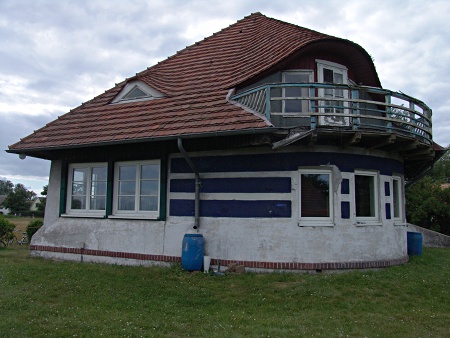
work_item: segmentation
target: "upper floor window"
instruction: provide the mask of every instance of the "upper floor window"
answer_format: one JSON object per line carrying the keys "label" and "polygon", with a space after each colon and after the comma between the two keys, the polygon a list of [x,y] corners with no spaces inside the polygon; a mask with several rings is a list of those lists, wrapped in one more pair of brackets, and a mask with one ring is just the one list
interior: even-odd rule
{"label": "upper floor window", "polygon": [[125,86],[120,92],[113,100],[112,103],[121,103],[139,101],[149,100],[163,97],[163,94],[157,91],[149,86],[145,83],[141,81],[131,81],[125,85]]}
{"label": "upper floor window", "polygon": [[[325,100],[319,101],[320,111],[329,114],[333,114],[333,116],[321,116],[319,121],[323,125],[349,125],[350,121],[348,117],[336,116],[336,114],[341,114],[346,113],[346,107],[348,107],[348,91],[343,88],[323,88],[319,89],[319,96],[324,98]],[[348,71],[345,66],[332,62],[321,60],[316,60],[318,73],[318,82],[328,84],[348,84]]]}
{"label": "upper floor window", "polygon": [[66,213],[74,215],[89,215],[104,216],[106,208],[107,163],[89,163],[87,164],[73,164],[69,165],[68,183],[67,208]]}
{"label": "upper floor window", "polygon": [[284,86],[282,91],[282,95],[284,99],[282,102],[282,113],[291,113],[308,112],[310,111],[309,100],[305,99],[298,99],[301,97],[309,97],[309,89],[305,87],[301,87],[295,86],[295,84],[302,83],[308,83],[313,82],[313,70],[295,70],[291,71],[283,71],[282,76],[283,83],[291,84],[291,86]]}

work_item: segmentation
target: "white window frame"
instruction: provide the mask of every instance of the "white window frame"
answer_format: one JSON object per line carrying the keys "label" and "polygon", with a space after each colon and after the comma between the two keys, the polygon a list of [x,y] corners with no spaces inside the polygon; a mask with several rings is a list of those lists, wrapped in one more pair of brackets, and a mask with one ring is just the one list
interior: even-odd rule
{"label": "white window frame", "polygon": [[[299,226],[334,226],[334,203],[333,176],[332,169],[324,168],[300,168],[298,171],[298,208]],[[325,217],[306,217],[302,216],[301,204],[302,202],[302,174],[312,174],[314,175],[319,174],[324,174],[329,175],[329,196],[328,200],[329,206],[329,216]]]}
{"label": "white window frame", "polygon": [[[357,225],[376,224],[380,224],[380,180],[378,172],[370,171],[359,170],[354,172],[353,188],[353,195],[354,215]],[[374,189],[374,210],[375,216],[357,216],[356,184],[357,180],[356,181],[356,176],[365,176],[372,177],[374,181],[373,183]]]}
{"label": "white window frame", "polygon": [[[161,160],[146,160],[144,161],[124,161],[115,163],[114,172],[113,206],[113,214],[108,218],[128,218],[151,219],[158,219],[160,216],[161,174]],[[141,173],[140,168],[144,165],[154,165],[157,164],[159,169],[158,174],[157,201],[157,210],[151,211],[139,211]],[[134,210],[119,210],[118,206],[119,200],[119,166],[136,166],[135,196],[135,206]]]}
{"label": "white window frame", "polygon": [[[404,195],[403,193],[404,189],[403,178],[400,176],[393,176],[392,179],[392,219],[393,217],[395,223],[403,223],[404,221]],[[395,215],[396,211],[396,205],[398,208],[398,216]],[[397,192],[398,201],[396,201],[396,194]],[[397,187],[395,186],[395,182],[397,182]]]}
{"label": "white window frame", "polygon": [[[98,163],[77,163],[69,164],[68,171],[67,187],[66,200],[66,213],[61,216],[82,217],[97,217],[101,218],[105,217],[106,213],[107,201],[107,190],[105,190],[105,210],[91,210],[90,208],[92,185],[92,169],[102,167],[108,168],[108,164],[102,162]],[[73,183],[73,169],[81,169],[83,168],[89,168],[89,173],[87,182],[86,201],[86,209],[72,209],[71,207]],[[107,178],[106,183],[107,185]]]}
{"label": "white window frame", "polygon": [[[348,75],[348,69],[343,65],[336,63],[328,61],[316,59],[317,67],[317,75],[318,83],[324,83],[324,79],[323,74],[324,69],[331,69],[333,73],[337,73],[341,74],[343,79],[342,84],[349,84]],[[332,117],[324,116],[319,116],[319,124],[324,125],[342,125],[342,123],[337,122],[333,121],[333,112],[329,114]],[[326,99],[325,94],[325,88],[319,88],[318,92],[318,96],[325,98],[319,101],[320,105],[324,105],[324,101],[333,101],[333,98]],[[343,117],[342,122],[343,120],[344,125],[349,126],[350,124],[350,117]],[[344,89],[343,90],[343,99],[349,99],[349,91]],[[348,101],[342,101],[344,107],[348,107]],[[325,108],[321,108],[318,110],[322,113],[325,113]],[[349,110],[346,108],[344,108],[343,113],[348,114]],[[333,88],[333,94],[335,91]],[[334,107],[333,109],[334,113],[335,111]]]}
{"label": "white window frame", "polygon": [[[285,77],[289,74],[303,74],[308,75],[310,83],[314,82],[314,71],[312,70],[287,70],[282,72],[282,83],[289,83],[291,82],[286,82]],[[310,111],[310,100],[302,100],[301,105],[301,111],[298,112],[300,113],[305,113]],[[287,113],[289,114],[291,112],[286,112],[286,100],[282,99],[282,111],[283,113]],[[282,96],[283,98],[288,97],[290,97],[286,95],[286,89],[284,86],[282,89]],[[309,97],[310,95],[309,89],[305,87],[304,89],[306,90],[306,96],[305,94],[304,96],[302,92],[302,97],[305,96]]]}
{"label": "white window frame", "polygon": [[[136,102],[150,100],[160,98],[164,96],[162,93],[152,88],[148,85],[142,81],[136,80],[128,82],[115,98],[113,99],[111,103],[121,103]],[[148,96],[131,99],[126,98],[129,93],[137,87],[142,91]]]}

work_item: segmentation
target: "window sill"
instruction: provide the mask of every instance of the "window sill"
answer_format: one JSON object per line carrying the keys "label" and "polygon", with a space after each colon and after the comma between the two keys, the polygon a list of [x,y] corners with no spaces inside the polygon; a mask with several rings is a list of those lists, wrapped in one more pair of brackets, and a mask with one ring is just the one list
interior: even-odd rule
{"label": "window sill", "polygon": [[374,222],[367,221],[369,222],[357,222],[354,224],[358,227],[375,226],[381,226],[384,224],[378,221]]}
{"label": "window sill", "polygon": [[297,225],[299,226],[297,227],[334,227],[334,223],[330,222],[318,221],[309,220],[307,221],[299,221]]}
{"label": "window sill", "polygon": [[143,215],[109,215],[108,218],[111,219],[125,219],[142,220],[159,220],[159,217],[157,216]]}
{"label": "window sill", "polygon": [[403,227],[407,226],[407,223],[400,221],[394,221],[394,226],[403,226]]}
{"label": "window sill", "polygon": [[104,214],[61,214],[60,218],[61,217],[66,218],[97,218],[101,219],[105,218],[106,215]]}

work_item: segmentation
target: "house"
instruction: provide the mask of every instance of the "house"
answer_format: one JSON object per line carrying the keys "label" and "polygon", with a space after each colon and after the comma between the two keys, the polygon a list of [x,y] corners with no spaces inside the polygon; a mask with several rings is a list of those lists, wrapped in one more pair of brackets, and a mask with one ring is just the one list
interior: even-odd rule
{"label": "house", "polygon": [[9,209],[4,207],[3,204],[4,200],[6,199],[7,195],[0,195],[0,215],[5,215],[9,214],[10,210]]}
{"label": "house", "polygon": [[10,146],[7,152],[51,160],[51,167],[44,225],[34,237],[30,247],[32,254],[44,257],[125,264],[164,264],[180,261],[184,234],[194,231],[204,235],[206,254],[212,257],[212,264],[236,262],[252,269],[277,269],[312,270],[381,267],[407,262],[404,186],[424,173],[442,153],[442,148],[433,142],[431,109],[420,100],[382,87],[370,55],[358,44],[254,13],[124,81]]}
{"label": "house", "polygon": [[37,211],[38,209],[38,205],[43,202],[44,197],[35,197],[32,201],[31,200],[30,211]]}

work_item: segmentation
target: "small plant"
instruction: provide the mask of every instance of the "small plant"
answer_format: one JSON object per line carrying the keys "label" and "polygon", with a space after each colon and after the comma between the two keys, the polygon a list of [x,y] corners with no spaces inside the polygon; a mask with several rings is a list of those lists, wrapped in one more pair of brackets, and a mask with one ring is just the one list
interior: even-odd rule
{"label": "small plant", "polygon": [[43,225],[43,220],[39,219],[32,221],[27,225],[26,232],[28,238],[28,242],[30,242],[32,237]]}
{"label": "small plant", "polygon": [[15,225],[11,222],[6,219],[2,216],[0,214],[0,242],[3,246],[7,246],[14,238],[14,233]]}

